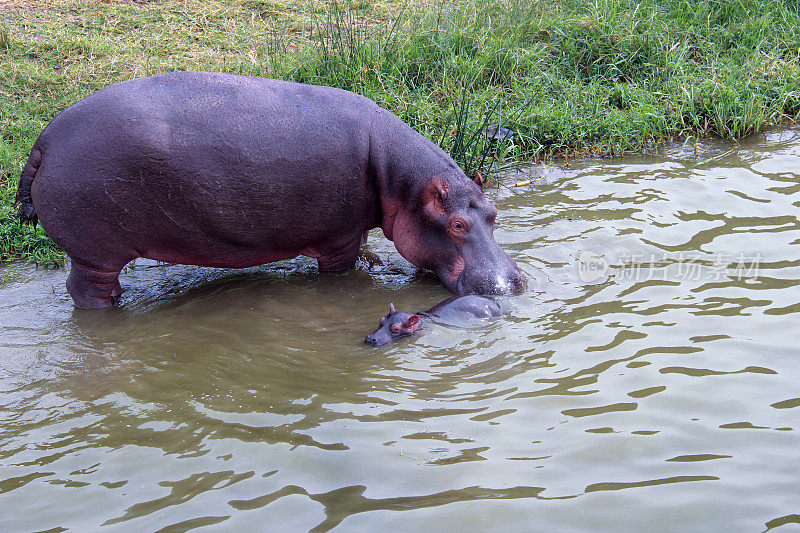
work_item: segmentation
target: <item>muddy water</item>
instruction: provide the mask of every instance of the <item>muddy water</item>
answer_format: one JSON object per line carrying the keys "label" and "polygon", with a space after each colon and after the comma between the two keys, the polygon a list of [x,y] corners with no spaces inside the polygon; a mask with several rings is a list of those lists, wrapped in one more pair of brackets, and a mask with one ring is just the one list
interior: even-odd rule
{"label": "muddy water", "polygon": [[125,292],[120,308],[98,312],[74,311],[63,287],[65,273],[9,264],[0,268],[0,530],[179,531],[206,526],[210,530],[373,530],[479,531],[498,530],[762,530],[799,520],[800,334],[796,326],[800,309],[800,131],[758,134],[739,146],[720,144],[668,148],[662,156],[582,163],[549,172],[533,185],[489,191],[500,210],[499,240],[532,278],[529,292],[503,301],[507,316],[465,327],[439,326],[380,350],[361,344],[389,303],[408,310],[423,309],[448,296],[438,283],[403,261],[386,241],[374,235],[359,269],[340,275],[318,275],[311,260],[290,261],[241,272],[139,263],[121,276]]}

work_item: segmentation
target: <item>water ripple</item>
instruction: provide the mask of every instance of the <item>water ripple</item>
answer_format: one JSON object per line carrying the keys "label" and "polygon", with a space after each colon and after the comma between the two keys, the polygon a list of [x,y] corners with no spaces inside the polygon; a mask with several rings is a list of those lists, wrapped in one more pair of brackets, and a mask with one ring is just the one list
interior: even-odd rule
{"label": "water ripple", "polygon": [[[64,288],[65,271],[0,265],[0,492],[3,496],[0,530],[184,530],[199,528],[302,530],[529,530],[649,530],[752,530],[796,524],[798,380],[797,286],[800,282],[800,129],[761,133],[736,146],[716,142],[703,147],[704,157],[732,153],[705,163],[681,146],[665,147],[663,155],[576,162],[529,187],[487,191],[500,210],[496,238],[532,279],[527,294],[501,299],[505,317],[463,326],[432,324],[417,335],[376,350],[361,342],[392,301],[398,309],[423,310],[449,296],[436,279],[405,262],[376,230],[353,272],[320,276],[312,260],[300,259],[239,271],[137,262],[121,275],[125,291],[120,308],[96,312],[74,311]],[[582,251],[603,261],[599,275],[581,268]]]}

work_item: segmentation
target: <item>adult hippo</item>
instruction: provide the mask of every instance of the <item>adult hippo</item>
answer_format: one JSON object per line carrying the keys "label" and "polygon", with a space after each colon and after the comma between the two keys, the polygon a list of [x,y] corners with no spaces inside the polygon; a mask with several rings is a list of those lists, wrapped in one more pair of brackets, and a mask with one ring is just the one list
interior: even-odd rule
{"label": "adult hippo", "polygon": [[496,209],[484,199],[480,186],[470,180],[444,151],[369,99],[343,90],[253,77],[203,72],[174,72],[114,84],[83,99],[60,113],[38,136],[21,176],[18,193],[22,221],[41,224],[49,235],[72,259],[66,286],[78,308],[104,308],[122,291],[117,276],[126,264],[137,257],[202,266],[241,268],[304,255],[318,259],[319,271],[338,271],[353,266],[369,229],[380,226],[402,256],[417,266],[434,271],[448,288],[457,294],[514,292],[522,288],[525,280],[514,262],[498,247],[492,235]]}

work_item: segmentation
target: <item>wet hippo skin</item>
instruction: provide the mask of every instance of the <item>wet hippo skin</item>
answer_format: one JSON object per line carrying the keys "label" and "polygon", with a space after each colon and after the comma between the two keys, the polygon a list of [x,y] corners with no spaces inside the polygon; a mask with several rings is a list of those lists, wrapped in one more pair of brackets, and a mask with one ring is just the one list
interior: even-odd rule
{"label": "wet hippo skin", "polygon": [[380,319],[378,329],[365,337],[365,343],[376,346],[382,345],[397,339],[417,332],[426,321],[456,323],[476,318],[486,318],[499,316],[503,313],[498,303],[490,297],[476,295],[455,296],[443,301],[426,311],[411,313],[396,310],[393,304],[390,304],[390,312]]}
{"label": "wet hippo skin", "polygon": [[443,150],[367,98],[340,89],[218,73],[176,72],[118,83],[93,94],[64,110],[47,126],[36,141],[21,176],[18,194],[22,221],[41,224],[52,239],[72,259],[67,287],[77,307],[107,307],[121,292],[117,274],[135,257],[202,266],[241,268],[304,255],[317,259],[320,271],[337,271],[352,267],[369,230],[379,226],[404,258],[433,272],[456,294],[513,292],[523,289],[524,279],[516,265],[492,238],[496,209],[486,201],[479,186],[467,177]]}

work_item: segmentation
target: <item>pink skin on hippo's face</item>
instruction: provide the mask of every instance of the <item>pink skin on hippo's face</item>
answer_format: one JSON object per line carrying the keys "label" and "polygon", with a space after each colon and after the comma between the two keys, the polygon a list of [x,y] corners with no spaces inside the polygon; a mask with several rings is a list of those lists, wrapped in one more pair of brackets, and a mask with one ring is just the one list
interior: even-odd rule
{"label": "pink skin on hippo's face", "polygon": [[441,178],[434,178],[411,205],[403,205],[399,202],[387,202],[383,208],[392,214],[389,223],[383,226],[387,236],[392,239],[399,253],[414,265],[434,271],[448,289],[457,294],[503,294],[521,292],[525,286],[525,279],[517,266],[505,252],[500,249],[493,237],[493,231],[497,210],[485,199],[482,191],[477,184],[460,179],[456,187]]}

